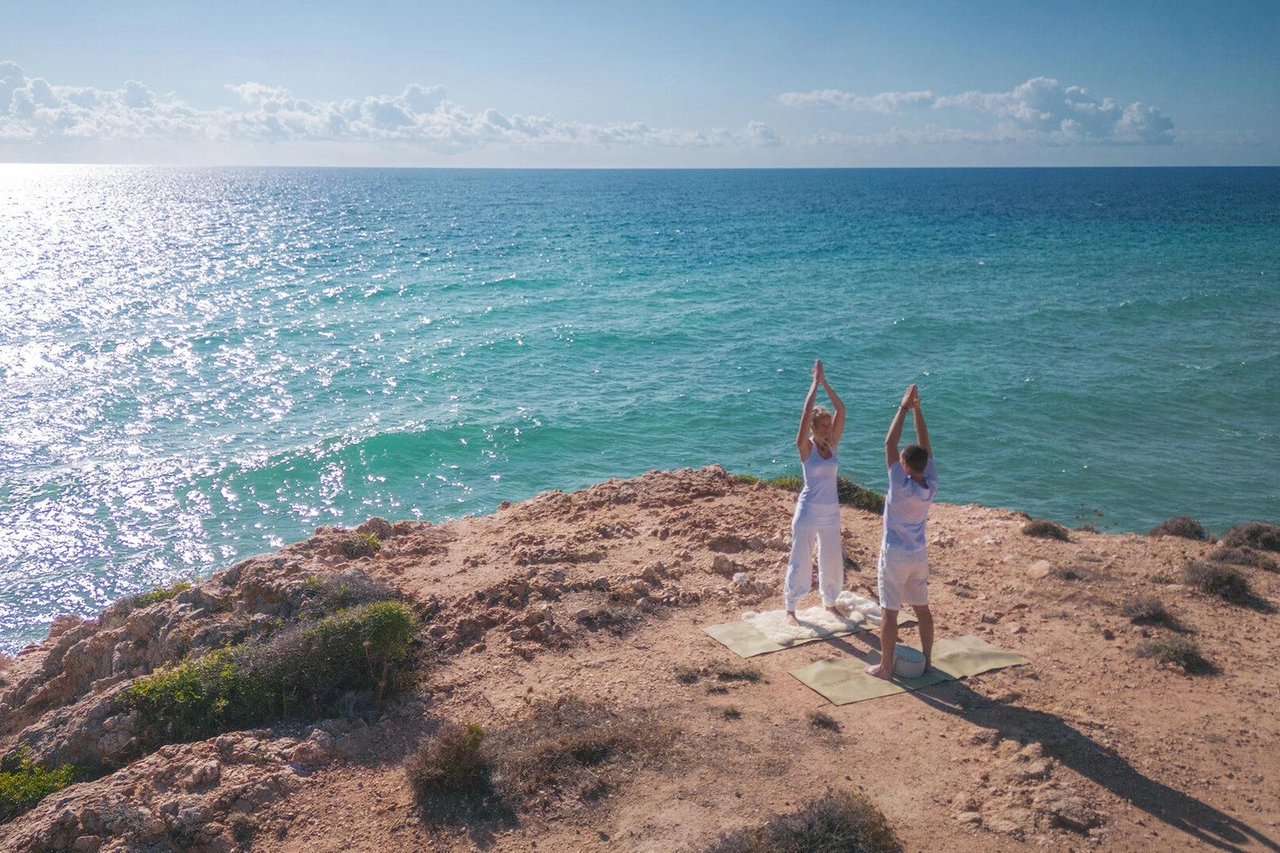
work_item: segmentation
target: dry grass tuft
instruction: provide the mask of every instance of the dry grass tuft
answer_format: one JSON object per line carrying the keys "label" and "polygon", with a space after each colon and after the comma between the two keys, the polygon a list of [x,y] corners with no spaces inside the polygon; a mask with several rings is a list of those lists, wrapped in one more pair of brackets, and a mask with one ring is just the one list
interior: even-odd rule
{"label": "dry grass tuft", "polygon": [[486,733],[479,724],[469,723],[465,726],[446,720],[429,741],[408,759],[405,765],[406,774],[419,805],[426,805],[437,797],[450,795],[481,794],[488,790],[490,769],[481,747]]}
{"label": "dry grass tuft", "polygon": [[508,803],[525,806],[544,805],[550,797],[574,795],[583,800],[596,800],[627,779],[633,767],[659,758],[672,746],[676,731],[643,709],[622,711],[571,695],[531,706],[528,716],[513,725],[491,733],[486,751],[492,768],[492,785],[497,794]]}
{"label": "dry grass tuft", "polygon": [[1215,562],[1192,560],[1187,563],[1183,570],[1183,582],[1205,593],[1218,596],[1226,600],[1237,603],[1247,603],[1254,598],[1247,580],[1241,572],[1230,566]]}
{"label": "dry grass tuft", "polygon": [[1231,528],[1223,534],[1221,541],[1224,546],[1233,548],[1248,547],[1260,550],[1280,552],[1280,525],[1272,523],[1259,521],[1251,521]]}
{"label": "dry grass tuft", "polygon": [[1178,516],[1159,523],[1148,532],[1148,536],[1158,537],[1163,536],[1173,536],[1200,541],[1206,541],[1210,540],[1210,535],[1198,521],[1186,516]]}
{"label": "dry grass tuft", "polygon": [[1208,555],[1208,559],[1214,562],[1257,568],[1272,572],[1280,572],[1280,567],[1275,560],[1250,547],[1222,547],[1214,550]]}
{"label": "dry grass tuft", "polygon": [[1053,539],[1066,542],[1070,540],[1067,529],[1061,525],[1047,520],[1033,520],[1026,523],[1021,530],[1023,534],[1031,537]]}
{"label": "dry grass tuft", "polygon": [[375,556],[381,549],[381,541],[376,532],[366,532],[362,533],[353,531],[342,540],[341,545],[343,554],[349,559],[355,559]]}
{"label": "dry grass tuft", "polygon": [[834,718],[822,711],[818,710],[811,710],[806,716],[809,723],[813,728],[823,731],[837,733],[841,730],[839,723]]}
{"label": "dry grass tuft", "polygon": [[824,795],[811,801],[798,811],[774,816],[761,827],[725,833],[709,846],[701,849],[702,853],[898,853],[902,849],[884,815],[866,796],[859,793],[828,791]]}
{"label": "dry grass tuft", "polygon": [[590,630],[602,630],[616,637],[624,637],[634,632],[643,626],[644,614],[639,608],[625,605],[615,605],[597,608],[581,621]]}
{"label": "dry grass tuft", "polygon": [[757,683],[763,680],[763,673],[758,667],[747,664],[738,664],[721,661],[714,661],[700,666],[679,665],[674,670],[676,680],[683,684],[694,684],[704,677],[720,683],[735,682]]}
{"label": "dry grass tuft", "polygon": [[1145,624],[1162,625],[1176,631],[1181,631],[1185,630],[1184,626],[1169,612],[1158,598],[1152,597],[1140,597],[1124,604],[1121,608],[1121,613],[1136,624]]}
{"label": "dry grass tuft", "polygon": [[1140,657],[1153,658],[1158,666],[1176,666],[1181,668],[1188,674],[1215,674],[1219,671],[1215,665],[1203,658],[1196,643],[1184,637],[1176,636],[1157,638],[1145,641],[1137,647],[1136,652]]}

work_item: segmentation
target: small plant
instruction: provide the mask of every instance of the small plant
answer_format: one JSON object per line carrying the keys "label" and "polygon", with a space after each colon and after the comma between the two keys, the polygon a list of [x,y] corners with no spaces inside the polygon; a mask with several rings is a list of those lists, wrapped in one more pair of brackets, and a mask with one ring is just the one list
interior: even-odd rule
{"label": "small plant", "polygon": [[122,707],[138,710],[143,741],[155,746],[209,737],[214,734],[293,715],[317,718],[349,691],[372,691],[380,702],[407,663],[416,623],[411,611],[403,603],[386,601],[349,608],[312,623],[299,624],[272,637],[268,642],[224,648],[137,679],[119,695]]}
{"label": "small plant", "polygon": [[1031,520],[1024,525],[1022,529],[1023,534],[1030,537],[1052,539],[1063,541],[1069,541],[1069,535],[1067,529],[1061,525],[1047,520]]}
{"label": "small plant", "polygon": [[761,483],[762,481],[759,477],[747,474],[735,474],[734,479],[738,482],[745,484],[752,485]]}
{"label": "small plant", "polygon": [[738,664],[721,661],[715,661],[707,666],[707,672],[721,682],[742,682],[757,683],[763,680],[763,673],[758,667],[748,664]]}
{"label": "small plant", "polygon": [[722,716],[727,720],[739,720],[742,716],[741,710],[735,706],[731,705],[722,709]]}
{"label": "small plant", "polygon": [[678,665],[675,669],[675,678],[679,683],[688,685],[693,684],[700,680],[702,673],[701,668],[684,665]]}
{"label": "small plant", "polygon": [[1233,548],[1248,547],[1266,551],[1275,551],[1280,552],[1280,525],[1272,523],[1259,521],[1251,521],[1231,528],[1223,534],[1221,541],[1224,546]]}
{"label": "small plant", "polygon": [[1188,674],[1212,674],[1217,672],[1217,667],[1203,658],[1196,643],[1184,637],[1176,636],[1157,638],[1142,642],[1135,651],[1140,657],[1151,658],[1160,666],[1176,666],[1181,668]]}
{"label": "small plant", "polygon": [[761,827],[744,829],[723,834],[711,845],[703,849],[702,853],[853,853],[898,853],[902,849],[883,814],[865,795],[848,792],[836,792],[829,790],[823,796],[811,801],[798,811],[774,816]]}
{"label": "small plant", "polygon": [[1241,572],[1231,566],[1213,562],[1193,560],[1187,563],[1183,571],[1183,579],[1186,584],[1194,587],[1205,593],[1218,596],[1226,600],[1238,603],[1248,602],[1253,596],[1247,580]]}
{"label": "small plant", "polygon": [[1121,613],[1136,624],[1157,624],[1166,626],[1174,630],[1183,630],[1181,625],[1158,598],[1152,597],[1141,597],[1128,602],[1122,606]]}
{"label": "small plant", "polygon": [[702,666],[679,665],[675,669],[675,679],[683,684],[692,684],[704,677],[712,678],[721,683],[734,682],[745,682],[756,683],[763,680],[763,672],[757,667],[747,664],[740,665],[716,660]]}
{"label": "small plant", "polygon": [[387,583],[373,578],[356,569],[309,576],[302,585],[302,590],[307,599],[302,606],[301,615],[309,617],[325,616],[350,607],[397,599],[396,590]]}
{"label": "small plant", "polygon": [[237,843],[248,847],[254,839],[258,831],[258,826],[256,820],[248,814],[238,814],[231,817],[228,826],[234,839]]}
{"label": "small plant", "polygon": [[15,753],[0,760],[0,824],[6,823],[35,807],[43,798],[64,788],[76,781],[76,769],[69,764],[52,769],[37,765],[29,759],[26,748],[22,747]]}
{"label": "small plant", "polygon": [[381,549],[381,541],[377,533],[371,531],[363,533],[354,532],[342,541],[343,554],[349,559],[374,556]]}
{"label": "small plant", "polygon": [[1200,541],[1207,541],[1210,537],[1208,531],[1196,520],[1186,516],[1178,516],[1161,522],[1155,526],[1148,532],[1148,536],[1158,537],[1163,536],[1173,536]]}
{"label": "small plant", "polygon": [[185,581],[181,581],[169,586],[155,589],[135,595],[131,600],[134,606],[138,608],[145,608],[154,604],[171,599],[184,591],[191,589],[192,583]]}
{"label": "small plant", "polygon": [[1210,552],[1208,559],[1215,562],[1257,568],[1272,572],[1280,572],[1280,567],[1275,560],[1258,551],[1248,547],[1221,547]]}
{"label": "small plant", "polygon": [[803,487],[803,477],[795,475],[782,475],[767,481],[770,485],[790,491],[799,492]]}
{"label": "small plant", "polygon": [[852,479],[837,475],[837,492],[839,504],[847,505],[876,514],[884,513],[885,496],[855,483]]}
{"label": "small plant", "polygon": [[464,726],[446,720],[433,737],[406,762],[405,769],[417,802],[422,805],[441,795],[482,794],[488,790],[490,782],[490,766],[481,748],[486,733],[479,724],[472,722]]}
{"label": "small plant", "polygon": [[616,637],[624,637],[639,629],[643,623],[643,613],[638,608],[617,604],[597,609],[583,621],[591,629],[601,629]]}
{"label": "small plant", "polygon": [[559,793],[574,793],[585,799],[597,799],[615,784],[629,777],[628,767],[662,755],[670,747],[676,732],[644,710],[622,713],[600,703],[588,702],[570,694],[557,700],[533,705],[528,716],[512,726],[490,734],[487,740],[494,789],[506,802],[526,804]]}
{"label": "small plant", "polygon": [[837,733],[840,731],[840,725],[835,719],[823,711],[817,710],[810,710],[807,715],[807,720],[812,727],[819,730],[828,732]]}

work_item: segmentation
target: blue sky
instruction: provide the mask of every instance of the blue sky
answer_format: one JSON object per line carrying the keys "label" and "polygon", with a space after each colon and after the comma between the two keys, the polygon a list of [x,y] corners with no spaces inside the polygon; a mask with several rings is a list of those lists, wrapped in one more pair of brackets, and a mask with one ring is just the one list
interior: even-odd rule
{"label": "blue sky", "polygon": [[1054,165],[1280,165],[1280,2],[919,2],[504,2],[269,2],[47,2],[5,15],[0,33],[0,161],[559,167],[712,167]]}

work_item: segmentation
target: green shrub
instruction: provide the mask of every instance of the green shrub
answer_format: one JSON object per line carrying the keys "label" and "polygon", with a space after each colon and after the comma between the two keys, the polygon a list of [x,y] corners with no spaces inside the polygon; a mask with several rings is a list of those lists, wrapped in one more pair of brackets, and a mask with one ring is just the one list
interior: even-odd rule
{"label": "green shrub", "polygon": [[385,582],[373,578],[355,569],[309,576],[302,587],[306,600],[301,609],[301,616],[312,618],[323,616],[350,607],[395,599],[397,595],[395,589]]}
{"label": "green shrub", "polygon": [[1210,537],[1208,531],[1196,520],[1186,516],[1178,516],[1159,523],[1148,532],[1148,536],[1175,536],[1200,541],[1207,541]]}
{"label": "green shrub", "polygon": [[1246,578],[1236,569],[1228,565],[1212,562],[1193,560],[1187,563],[1183,571],[1183,579],[1186,584],[1194,587],[1208,594],[1219,596],[1229,601],[1243,603],[1252,599],[1252,592]]}
{"label": "green shrub", "polygon": [[884,510],[885,497],[881,494],[857,484],[851,479],[843,476],[837,476],[837,483],[838,499],[840,503],[877,514],[882,514]]}
{"label": "green shrub", "polygon": [[902,848],[895,838],[886,818],[868,798],[861,794],[827,791],[823,796],[811,801],[798,811],[773,817],[761,827],[741,830],[723,834],[711,845],[703,849],[704,853],[898,853]]}
{"label": "green shrub", "polygon": [[250,726],[269,718],[274,705],[269,685],[248,675],[237,663],[235,649],[221,649],[174,666],[161,668],[150,675],[137,678],[120,696],[125,707],[138,711],[142,740],[155,745],[195,740],[244,726]]}
{"label": "green shrub", "polygon": [[434,798],[444,795],[484,793],[490,787],[490,769],[488,761],[481,748],[485,735],[484,729],[478,723],[468,723],[465,727],[446,720],[432,738],[405,763],[406,773],[419,805],[426,805]]}
{"label": "green shrub", "polygon": [[1266,551],[1280,551],[1280,525],[1272,523],[1259,521],[1252,521],[1231,528],[1224,533],[1221,541],[1224,546],[1233,548],[1248,547]]}
{"label": "green shrub", "polygon": [[799,492],[803,487],[803,477],[795,475],[782,475],[767,481],[770,485],[790,491]]}
{"label": "green shrub", "polygon": [[45,797],[66,787],[76,781],[76,770],[70,764],[51,769],[36,764],[27,757],[26,747],[0,761],[0,824],[6,823],[35,807]]}
{"label": "green shrub", "polygon": [[311,623],[299,623],[281,632],[264,643],[241,647],[236,656],[240,670],[253,682],[267,685],[271,701],[280,716],[297,713],[304,706],[311,715],[318,716],[346,691],[373,690],[379,703],[395,685],[394,680],[408,662],[409,649],[416,627],[412,611],[402,602],[381,601],[345,609]]}
{"label": "green shrub", "polygon": [[379,701],[394,684],[394,678],[407,664],[416,621],[404,603],[387,601],[353,607],[317,621],[293,626],[265,642],[222,649],[136,679],[120,696],[125,707],[138,710],[142,739],[150,745],[189,741],[291,715],[318,717],[347,691],[374,691]]}
{"label": "green shrub", "polygon": [[1048,538],[1063,541],[1069,541],[1068,531],[1063,526],[1048,520],[1033,520],[1026,523],[1022,529],[1022,534],[1036,538]]}
{"label": "green shrub", "polygon": [[353,532],[342,541],[343,554],[349,559],[354,559],[374,555],[381,549],[381,541],[377,533],[371,531],[363,533]]}
{"label": "green shrub", "polygon": [[136,608],[143,608],[170,599],[191,588],[192,584],[186,581],[181,581],[169,586],[155,589],[135,595],[130,599]]}

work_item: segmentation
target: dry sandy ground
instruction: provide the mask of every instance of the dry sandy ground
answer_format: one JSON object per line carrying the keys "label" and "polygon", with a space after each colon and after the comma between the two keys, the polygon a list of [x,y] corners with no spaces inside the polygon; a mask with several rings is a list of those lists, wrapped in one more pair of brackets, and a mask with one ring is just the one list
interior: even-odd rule
{"label": "dry sandy ground", "polygon": [[[1068,542],[1025,536],[1023,514],[974,506],[935,505],[930,523],[933,606],[940,636],[975,634],[1030,658],[1031,664],[909,693],[836,708],[789,675],[788,670],[835,655],[865,658],[877,640],[865,633],[741,661],[700,630],[736,618],[746,609],[777,608],[794,495],[766,485],[742,483],[714,467],[608,482],[575,494],[548,493],[488,516],[413,526],[355,565],[395,583],[408,598],[440,604],[428,627],[419,684],[394,708],[358,757],[334,761],[308,774],[296,791],[253,814],[257,834],[242,849],[311,853],[326,851],[679,851],[703,848],[722,831],[758,825],[829,789],[863,791],[883,810],[906,851],[1280,849],[1280,716],[1276,713],[1278,621],[1266,602],[1280,603],[1280,574],[1243,569],[1258,598],[1252,606],[1229,603],[1179,584],[1182,566],[1215,546],[1190,540],[1072,531]],[[635,764],[601,797],[549,790],[536,807],[469,825],[422,822],[402,763],[444,719],[492,729],[518,725],[531,706],[569,694],[653,713],[675,730],[665,757]],[[1140,641],[1174,635],[1167,627],[1136,625],[1120,609],[1139,597],[1158,597],[1217,672],[1191,675],[1135,654]],[[880,519],[845,507],[846,588],[873,595]],[[717,665],[757,666],[759,681],[716,681]],[[839,731],[812,724],[814,710],[830,716]],[[676,679],[681,668],[705,668],[698,680]],[[755,583],[735,586],[730,577],[745,570]]]}

